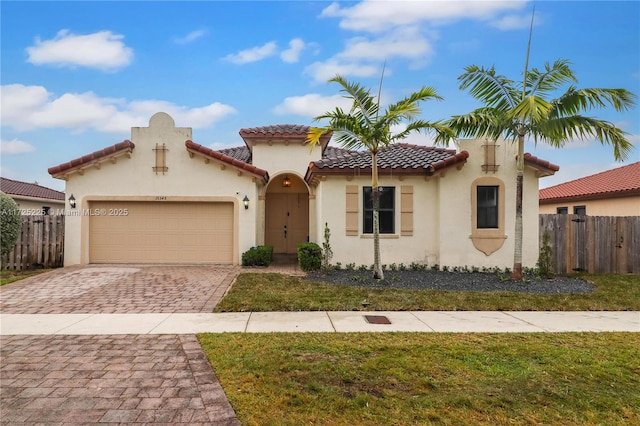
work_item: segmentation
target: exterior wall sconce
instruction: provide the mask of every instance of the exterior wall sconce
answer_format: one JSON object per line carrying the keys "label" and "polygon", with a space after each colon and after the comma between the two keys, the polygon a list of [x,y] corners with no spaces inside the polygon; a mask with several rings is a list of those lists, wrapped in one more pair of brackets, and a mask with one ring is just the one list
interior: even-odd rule
{"label": "exterior wall sconce", "polygon": [[244,206],[245,210],[248,210],[249,206],[249,201],[250,201],[247,195],[245,195],[242,201],[243,201]]}
{"label": "exterior wall sconce", "polygon": [[283,177],[282,186],[285,187],[291,187],[291,180],[288,175],[285,175],[284,179]]}
{"label": "exterior wall sconce", "polygon": [[71,208],[74,209],[76,208],[76,200],[73,194],[71,194],[68,200]]}

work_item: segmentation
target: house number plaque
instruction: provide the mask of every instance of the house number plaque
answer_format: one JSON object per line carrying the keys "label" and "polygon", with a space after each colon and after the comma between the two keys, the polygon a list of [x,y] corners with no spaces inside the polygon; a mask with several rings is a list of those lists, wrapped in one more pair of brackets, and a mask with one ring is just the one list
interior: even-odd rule
{"label": "house number plaque", "polygon": [[156,196],[155,199],[157,201],[165,201],[167,200],[167,196]]}

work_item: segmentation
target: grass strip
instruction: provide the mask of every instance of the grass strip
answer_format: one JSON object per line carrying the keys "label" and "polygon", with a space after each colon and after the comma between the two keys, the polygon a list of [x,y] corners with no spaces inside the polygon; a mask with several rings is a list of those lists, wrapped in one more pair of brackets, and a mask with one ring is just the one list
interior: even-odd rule
{"label": "grass strip", "polygon": [[584,275],[580,277],[598,286],[595,291],[585,294],[566,294],[544,295],[514,292],[487,292],[379,289],[309,282],[299,277],[269,273],[244,273],[239,276],[231,289],[216,308],[216,312],[277,311],[354,311],[358,310],[379,311],[441,310],[448,311],[460,310],[541,311],[609,311],[640,310],[640,275]]}
{"label": "grass strip", "polygon": [[277,334],[200,334],[199,339],[242,425],[289,425],[312,424],[351,425],[405,425],[428,424],[456,425],[479,424],[545,424],[549,425],[640,424],[640,333],[571,333],[493,334],[379,333],[359,334],[281,333]]}

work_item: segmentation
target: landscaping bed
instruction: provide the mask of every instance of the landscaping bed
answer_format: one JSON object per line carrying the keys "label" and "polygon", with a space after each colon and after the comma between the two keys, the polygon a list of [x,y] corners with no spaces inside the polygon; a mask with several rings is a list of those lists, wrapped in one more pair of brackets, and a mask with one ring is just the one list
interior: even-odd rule
{"label": "landscaping bed", "polygon": [[579,294],[593,292],[597,286],[579,278],[569,277],[539,278],[532,276],[527,276],[523,281],[512,281],[507,274],[482,272],[455,272],[428,270],[385,271],[383,280],[377,280],[372,277],[372,271],[352,270],[341,269],[328,272],[316,272],[308,273],[306,279],[310,281],[370,288],[381,288],[415,290],[469,291],[480,292],[517,292],[537,294]]}

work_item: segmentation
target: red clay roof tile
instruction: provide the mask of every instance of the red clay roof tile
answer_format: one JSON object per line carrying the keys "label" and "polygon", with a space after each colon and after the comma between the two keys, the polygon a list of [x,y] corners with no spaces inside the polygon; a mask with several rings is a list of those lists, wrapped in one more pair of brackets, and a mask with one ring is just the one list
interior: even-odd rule
{"label": "red clay roof tile", "polygon": [[[379,174],[400,174],[431,175],[454,164],[461,165],[465,163],[469,155],[467,151],[457,152],[453,150],[428,146],[424,146],[401,143],[396,143],[380,151],[378,155]],[[356,172],[371,173],[371,154],[367,151],[351,151],[343,150],[333,152],[336,156],[330,157],[326,156],[321,160],[310,163],[305,179],[310,182],[316,175],[333,174],[346,174],[350,175]]]}
{"label": "red clay roof tile", "polygon": [[0,178],[0,191],[10,195],[23,196],[38,198],[57,200],[64,201],[65,197],[65,193],[35,184],[4,178]]}
{"label": "red clay roof tile", "polygon": [[111,157],[119,153],[130,152],[136,147],[130,140],[125,140],[125,141],[81,157],[48,169],[48,173],[55,177],[57,177],[75,170],[80,169],[89,164],[94,164],[105,158]]}
{"label": "red clay roof tile", "polygon": [[619,196],[640,195],[640,162],[636,162],[625,166],[574,180],[539,190],[539,199],[541,204],[550,203],[562,200],[575,199],[584,199],[607,198]]}
{"label": "red clay roof tile", "polygon": [[195,143],[188,139],[185,143],[187,150],[204,156],[230,165],[236,168],[247,172],[261,179],[264,183],[268,182],[269,178],[268,172],[236,158],[230,156]]}

